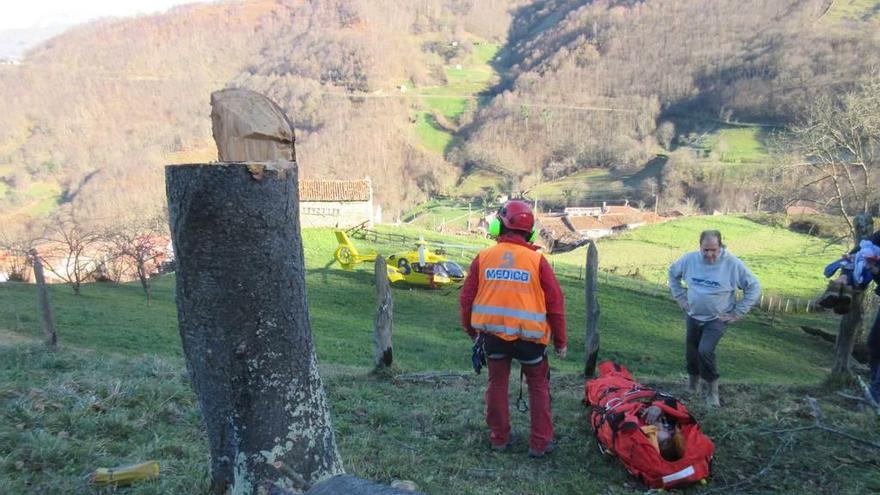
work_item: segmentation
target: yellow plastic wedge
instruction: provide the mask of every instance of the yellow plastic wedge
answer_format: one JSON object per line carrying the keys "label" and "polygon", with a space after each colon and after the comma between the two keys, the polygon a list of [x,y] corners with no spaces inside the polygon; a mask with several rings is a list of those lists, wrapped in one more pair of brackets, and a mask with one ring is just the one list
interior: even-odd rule
{"label": "yellow plastic wedge", "polygon": [[111,468],[99,468],[94,471],[91,476],[93,484],[101,486],[110,485],[129,485],[136,482],[150,480],[158,478],[160,470],[158,462],[154,461],[149,461],[141,463]]}

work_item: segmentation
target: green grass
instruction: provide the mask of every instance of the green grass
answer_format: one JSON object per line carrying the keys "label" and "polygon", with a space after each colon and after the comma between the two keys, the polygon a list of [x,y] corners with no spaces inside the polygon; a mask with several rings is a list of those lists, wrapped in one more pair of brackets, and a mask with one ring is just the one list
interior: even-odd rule
{"label": "green grass", "polygon": [[[49,288],[62,343],[105,353],[135,355],[147,353],[173,358],[180,357],[174,301],[174,275],[155,280],[153,304],[147,306],[137,284],[86,284],[78,297],[66,286],[56,285]],[[372,361],[371,340],[372,316],[375,312],[372,267],[365,265],[350,272],[340,270],[332,258],[336,243],[330,230],[306,230],[305,247],[311,322],[319,358],[326,363],[368,367]],[[609,282],[599,295],[603,308],[603,343],[606,355],[632,365],[638,372],[667,377],[680,377],[681,315],[665,292],[635,291]],[[395,346],[401,368],[418,371],[445,369],[468,370],[468,345],[459,327],[456,290],[395,290]],[[726,342],[721,356],[755,355],[753,360],[730,359],[724,367],[729,379],[767,383],[813,383],[827,372],[831,357],[820,344],[802,346],[798,322],[774,322],[775,328],[768,333],[768,322],[760,314],[741,323],[735,337]],[[584,319],[582,283],[575,275],[583,253],[551,257],[566,292],[572,359],[558,364],[562,371],[578,372],[584,338],[578,329]],[[0,285],[0,320],[7,331],[37,339],[41,333],[33,285],[8,283]],[[659,245],[662,251],[681,253],[684,249],[670,246],[693,236],[700,223],[690,223],[676,227],[675,222],[660,226],[670,231],[636,230],[651,242],[636,242],[642,249],[630,247],[632,240],[622,239],[611,248],[599,245],[604,268],[637,251],[647,262],[654,253],[645,246]],[[725,223],[712,223],[728,234],[734,252],[751,222],[733,219]],[[776,349],[784,349],[790,342],[797,342],[804,359],[779,361]],[[386,255],[410,246],[355,242],[359,249],[372,248]],[[474,252],[450,249],[451,257],[467,268]],[[426,232],[428,242],[462,243],[462,238]],[[665,262],[643,267],[643,273],[662,272]],[[394,228],[394,232],[418,237],[419,229]],[[812,325],[831,329],[834,322],[817,320]],[[634,342],[653,342],[650,350],[630,344]],[[775,286],[753,265],[765,285]],[[756,342],[761,342],[764,350],[754,348]],[[775,255],[790,254],[781,248]]]}
{"label": "green grass", "polygon": [[443,154],[453,138],[452,134],[438,126],[433,116],[428,112],[416,112],[416,132],[422,144],[429,150],[439,154]]}
{"label": "green grass", "polygon": [[473,44],[473,52],[471,56],[471,63],[477,65],[489,65],[497,55],[501,47],[499,43],[481,42]]}
{"label": "green grass", "polygon": [[[661,224],[645,226],[618,236],[600,240],[598,244],[601,269],[625,275],[636,275],[653,283],[665,281],[667,269],[671,263],[685,252],[697,250],[699,234],[702,230],[716,229],[721,231],[730,252],[742,259],[759,280],[765,293],[795,298],[810,299],[817,297],[824,288],[825,282],[822,272],[824,266],[840,256],[846,247],[838,245],[829,246],[826,240],[756,223],[746,219],[732,216],[703,216],[678,219]],[[565,259],[583,264],[583,248],[561,256]]]}
{"label": "green grass", "polygon": [[438,88],[430,88],[423,91],[420,98],[423,105],[432,111],[437,112],[443,115],[448,119],[455,120],[467,110],[469,105],[469,98],[446,94]]}
{"label": "green grass", "polygon": [[442,115],[451,122],[456,122],[461,115],[471,107],[476,107],[479,103],[478,94],[491,86],[497,79],[497,75],[490,63],[499,49],[499,45],[492,43],[483,43],[474,46],[473,52],[459,64],[444,66],[447,83],[443,85],[410,89],[418,95],[417,99],[425,110],[417,113],[416,132],[423,146],[436,153],[444,153],[453,138],[452,134],[437,126],[431,113],[436,112]]}
{"label": "green grass", "polygon": [[[182,361],[150,356],[123,358],[69,350],[51,353],[36,345],[0,345],[0,458],[0,493],[120,493],[114,489],[96,490],[87,484],[91,470],[149,460],[160,462],[161,478],[120,491],[127,494],[199,494],[208,492],[208,452],[203,423]],[[555,430],[561,448],[548,459],[536,461],[526,459],[526,437],[515,440],[511,453],[489,453],[481,407],[486,374],[423,383],[380,378],[361,368],[321,365],[320,370],[328,396],[338,446],[347,472],[386,483],[396,479],[413,480],[424,493],[637,494],[646,491],[611,457],[598,454],[582,404],[583,380],[575,374],[554,372],[551,376]],[[868,493],[880,489],[875,451],[839,437],[814,431],[768,433],[813,424],[804,397],[817,397],[827,423],[877,443],[877,418],[852,409],[850,402],[817,386],[723,385],[724,410],[711,411],[695,400],[688,405],[717,447],[710,490],[728,488],[731,493]],[[639,381],[684,398],[683,382],[662,380],[642,374]],[[510,418],[515,431],[528,432],[528,416],[514,411]],[[511,398],[516,396],[516,382],[512,379]],[[693,488],[691,493],[704,493],[707,489]]]}
{"label": "green grass", "polygon": [[10,199],[14,202],[15,206],[4,208],[4,213],[13,213],[32,217],[41,216],[51,212],[57,207],[59,199],[61,195],[61,188],[57,183],[36,181],[30,184],[26,189],[18,191],[13,190],[5,191],[0,188],[0,200],[7,192]]}
{"label": "green grass", "polygon": [[484,213],[481,201],[472,200],[469,208],[468,204],[449,200],[430,200],[402,216],[402,220],[410,225],[428,229],[435,230],[440,226],[461,231],[466,230],[468,218],[476,219]]}
{"label": "green grass", "polygon": [[880,19],[880,3],[876,0],[835,0],[825,17],[826,20],[831,21],[856,20],[870,20],[876,22]]}
{"label": "green grass", "polygon": [[498,192],[503,182],[503,178],[499,176],[483,170],[478,170],[462,178],[460,183],[454,188],[453,193],[458,196],[475,198],[483,196],[486,188],[492,187]]}
{"label": "green grass", "polygon": [[529,192],[530,197],[536,198],[540,201],[547,201],[562,204],[565,200],[564,190],[572,190],[571,207],[586,201],[616,200],[626,195],[629,189],[625,186],[623,177],[618,177],[606,169],[587,169],[554,181],[546,182],[532,188]]}
{"label": "green grass", "polygon": [[[342,272],[332,260],[335,243],[331,230],[308,229],[303,232],[312,333],[343,459],[348,472],[383,482],[410,478],[426,493],[643,493],[615,460],[598,455],[580,402],[583,392],[583,284],[575,275],[584,253],[551,257],[566,296],[570,355],[566,361],[551,359],[555,422],[562,449],[546,461],[526,461],[524,440],[519,440],[511,454],[488,454],[482,408],[485,375],[474,376],[470,370],[470,343],[459,328],[457,292],[395,289],[394,356],[400,372],[450,371],[464,376],[427,384],[370,376],[375,297],[370,266]],[[0,283],[0,493],[90,493],[83,476],[94,469],[156,458],[162,466],[162,479],[126,490],[125,494],[204,493],[207,482],[207,448],[199,413],[184,370],[177,331],[173,274],[155,281],[153,303],[147,306],[137,284],[87,284],[78,298],[65,286],[49,287],[62,350],[54,354],[26,342],[41,338],[33,285]],[[834,352],[830,344],[804,335],[797,326],[807,324],[831,330],[835,320],[803,315],[772,319],[757,310],[733,326],[719,348],[725,409],[708,411],[697,400],[687,403],[718,447],[711,487],[733,487],[734,492],[775,492],[865,493],[880,488],[874,452],[838,437],[808,432],[769,435],[762,432],[812,424],[803,397],[819,397],[827,422],[879,442],[877,418],[858,411],[832,391],[816,387],[828,373]],[[632,290],[613,277],[600,283],[602,359],[616,359],[627,365],[641,380],[683,397],[683,326],[680,312],[664,291]],[[685,219],[661,226],[667,230],[640,230],[642,251],[629,251],[647,262],[661,250],[682,249],[709,220],[722,229],[734,250],[747,246],[748,235],[780,242],[765,255],[791,259],[794,242],[782,231],[755,232],[744,219]],[[463,238],[396,226],[392,232],[439,241],[463,243]],[[356,246],[389,254],[399,246],[358,240]],[[603,265],[610,264],[621,248],[600,244]],[[514,429],[527,432],[527,415],[512,412]],[[472,254],[454,256],[466,266]],[[748,479],[772,463],[753,484]],[[513,401],[517,385],[514,373],[510,387]],[[620,246],[637,241],[623,237]]]}
{"label": "green grass", "polygon": [[711,134],[703,141],[703,145],[719,158],[721,162],[732,164],[743,163],[762,163],[768,160],[769,156],[763,141],[766,132],[761,128],[755,127],[729,127],[722,128]]}

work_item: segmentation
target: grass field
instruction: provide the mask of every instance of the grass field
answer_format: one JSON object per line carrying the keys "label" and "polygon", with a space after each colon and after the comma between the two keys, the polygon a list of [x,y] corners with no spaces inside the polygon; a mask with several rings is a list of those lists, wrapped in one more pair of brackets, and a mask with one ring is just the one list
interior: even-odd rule
{"label": "grass field", "polygon": [[494,188],[497,192],[503,183],[503,178],[494,174],[482,170],[478,170],[462,178],[461,183],[456,186],[452,192],[456,196],[477,198],[484,195],[486,188]]}
{"label": "grass field", "polygon": [[416,131],[421,143],[431,151],[442,155],[453,138],[453,135],[438,126],[433,116],[428,112],[417,112],[416,116],[417,120],[416,127]]}
{"label": "grass field", "polygon": [[479,94],[491,86],[497,79],[497,75],[490,63],[499,49],[498,43],[484,43],[475,44],[472,53],[459,64],[445,66],[446,85],[437,86],[410,88],[423,110],[416,112],[416,132],[422,144],[428,149],[436,153],[443,154],[454,137],[452,133],[437,125],[432,113],[437,112],[453,123],[471,106],[476,107],[479,103]]}
{"label": "grass field", "polygon": [[[730,216],[703,216],[686,218],[661,224],[642,227],[615,237],[599,240],[598,245],[601,268],[624,275],[636,275],[651,282],[663,281],[670,264],[685,252],[697,250],[699,232],[708,229],[719,229],[730,252],[741,258],[755,274],[766,293],[806,299],[818,297],[826,283],[821,271],[825,265],[838,258],[848,248],[818,238],[760,225],[747,219]],[[583,248],[561,256],[564,260],[584,264]]]}
{"label": "grass field", "polygon": [[724,127],[708,135],[703,141],[703,146],[717,156],[721,162],[730,164],[747,163],[762,163],[767,161],[769,157],[764,141],[766,137],[766,130],[758,127]]}
{"label": "grass field", "polygon": [[860,20],[869,20],[875,22],[880,21],[880,3],[876,0],[835,0],[832,4],[824,19],[827,21]]}
{"label": "grass field", "polygon": [[[526,461],[524,440],[509,454],[490,454],[486,449],[481,399],[486,377],[470,372],[470,343],[458,327],[457,290],[394,290],[396,379],[371,375],[374,292],[370,267],[344,272],[331,260],[335,242],[329,230],[305,230],[304,241],[312,334],[331,406],[340,449],[348,472],[382,481],[412,479],[427,493],[639,493],[644,492],[613,459],[598,455],[581,406],[584,308],[582,282],[572,275],[581,258],[553,257],[566,298],[570,354],[566,361],[551,359],[555,420],[562,450],[545,461]],[[201,421],[182,361],[173,299],[174,277],[168,274],[155,281],[154,302],[147,306],[138,285],[88,284],[78,298],[64,285],[50,288],[62,350],[55,355],[30,342],[40,337],[34,286],[9,283],[0,286],[0,493],[91,493],[83,478],[93,468],[157,458],[164,468],[161,480],[124,491],[132,494],[203,493],[207,484],[207,450]],[[877,442],[878,420],[820,386],[832,361],[831,345],[802,334],[800,323],[832,329],[835,321],[815,315],[772,320],[759,311],[733,326],[719,349],[725,409],[709,412],[696,400],[687,402],[718,446],[713,481],[695,494],[722,487],[734,493],[863,493],[880,488],[880,466],[873,450],[831,435],[771,432],[811,424],[804,396],[818,397],[828,422]],[[666,294],[620,288],[614,278],[600,286],[602,358],[622,361],[641,379],[683,397],[681,313]],[[640,240],[645,254],[656,245],[668,250],[694,237],[703,224],[688,218],[675,229]],[[752,231],[742,220],[732,219],[720,226],[735,247]],[[433,382],[408,382],[405,373],[447,371],[461,376]],[[397,227],[393,232],[416,236],[421,232],[431,241],[464,242],[461,238]],[[389,254],[399,246],[356,241],[357,247]],[[513,412],[514,429],[527,432],[527,416]],[[616,250],[600,245],[604,265]],[[451,253],[466,267],[472,254]],[[785,234],[762,226],[767,236]]]}
{"label": "grass field", "polygon": [[529,196],[540,201],[547,201],[555,203],[563,203],[565,199],[565,191],[571,191],[571,206],[590,202],[608,200],[618,200],[625,196],[629,190],[623,182],[624,178],[616,176],[606,169],[587,169],[554,181],[543,183],[529,190]]}
{"label": "grass field", "polygon": [[468,218],[477,219],[484,213],[483,202],[478,200],[472,200],[468,203],[450,200],[440,200],[434,199],[420,205],[402,216],[402,221],[412,226],[431,230],[446,229],[453,229],[457,231],[466,231]]}
{"label": "grass field", "polygon": [[60,185],[49,182],[33,182],[26,189],[19,191],[7,190],[5,184],[0,184],[0,201],[4,201],[3,195],[7,196],[5,204],[0,203],[0,218],[16,216],[35,217],[45,215],[53,211],[57,207],[61,192]]}

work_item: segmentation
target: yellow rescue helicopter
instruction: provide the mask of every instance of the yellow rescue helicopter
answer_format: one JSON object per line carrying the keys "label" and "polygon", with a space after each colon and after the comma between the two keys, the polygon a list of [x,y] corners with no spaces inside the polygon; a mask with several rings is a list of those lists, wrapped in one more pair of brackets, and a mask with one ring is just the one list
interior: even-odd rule
{"label": "yellow rescue helicopter", "polygon": [[[432,251],[427,248],[427,244],[423,239],[419,239],[415,249],[392,254],[386,258],[388,280],[393,283],[403,281],[412,286],[431,288],[438,288],[462,282],[466,274],[459,264],[449,259],[441,251]],[[374,252],[363,254],[359,253],[344,230],[334,230],[338,245],[334,256],[344,270],[351,270],[357,265],[363,262],[374,262],[379,253]]]}

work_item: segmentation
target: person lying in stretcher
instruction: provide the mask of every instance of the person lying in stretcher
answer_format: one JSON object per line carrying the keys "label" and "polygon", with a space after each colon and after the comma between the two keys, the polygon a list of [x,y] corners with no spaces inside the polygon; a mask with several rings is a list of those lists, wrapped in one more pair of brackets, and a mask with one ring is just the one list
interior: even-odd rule
{"label": "person lying in stretcher", "polygon": [[641,416],[645,424],[641,429],[645,434],[664,459],[671,461],[677,460],[682,457],[681,439],[676,437],[676,424],[657,406],[651,406],[646,408],[642,411]]}

